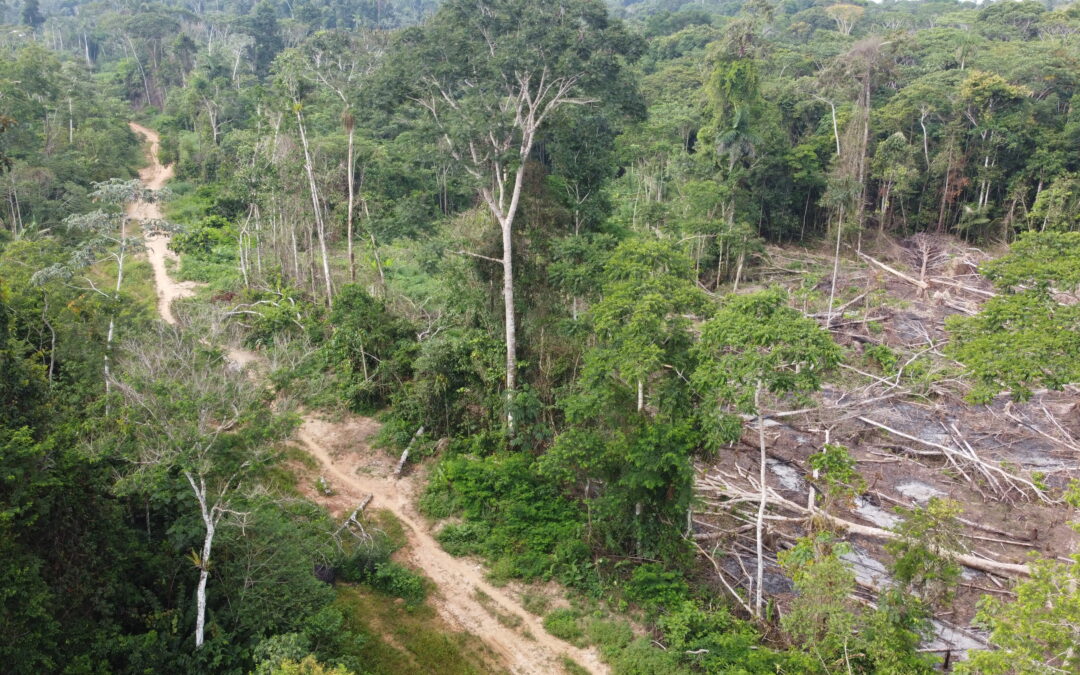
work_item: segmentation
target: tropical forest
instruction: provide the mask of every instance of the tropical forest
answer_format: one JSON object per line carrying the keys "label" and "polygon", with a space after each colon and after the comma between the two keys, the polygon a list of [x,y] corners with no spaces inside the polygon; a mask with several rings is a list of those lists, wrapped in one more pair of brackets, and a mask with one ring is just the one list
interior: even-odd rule
{"label": "tropical forest", "polygon": [[1047,0],[0,0],[0,673],[26,674],[455,675],[930,674],[1080,674],[1080,4]]}

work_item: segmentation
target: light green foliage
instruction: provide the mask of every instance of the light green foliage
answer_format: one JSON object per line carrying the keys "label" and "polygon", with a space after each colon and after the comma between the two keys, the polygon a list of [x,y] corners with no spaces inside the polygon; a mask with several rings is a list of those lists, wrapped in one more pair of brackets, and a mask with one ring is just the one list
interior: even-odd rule
{"label": "light green foliage", "polygon": [[778,554],[780,565],[792,576],[797,594],[780,622],[782,626],[825,672],[869,672],[893,675],[933,672],[937,658],[917,651],[930,632],[929,615],[922,603],[907,590],[895,587],[884,589],[879,595],[876,609],[867,610],[853,598],[857,580],[851,565],[841,557],[852,549],[827,531],[799,539],[795,547]]}
{"label": "light green foliage", "polygon": [[1009,389],[1016,400],[1027,400],[1033,387],[1040,386],[1057,389],[1068,383],[1080,381],[1080,304],[1062,304],[1055,300],[1053,292],[1075,293],[1080,284],[1080,232],[1043,231],[1024,233],[1008,255],[985,265],[985,272],[1005,293],[987,301],[981,313],[974,317],[953,317],[946,325],[954,335],[948,352],[963,363],[978,382],[970,397],[976,402],[985,402],[1004,389]]}
{"label": "light green foliage", "polygon": [[727,299],[712,319],[703,324],[700,342],[692,348],[700,360],[691,380],[704,399],[701,415],[710,432],[709,443],[715,448],[737,439],[741,429],[741,421],[733,414],[759,412],[755,399],[755,392],[799,398],[815,391],[820,385],[822,376],[840,360],[840,349],[817,323],[786,305],[787,294],[780,290],[771,290]]}
{"label": "light green foliage", "polygon": [[811,537],[802,538],[795,547],[778,555],[779,563],[792,577],[798,594],[781,620],[783,628],[830,670],[837,670],[850,656],[856,637],[857,605],[852,597],[855,587],[855,576],[851,566],[839,557],[851,550],[845,543],[835,541],[830,533],[820,533]]}
{"label": "light green foliage", "polygon": [[562,495],[557,485],[537,473],[528,457],[520,454],[496,454],[481,458],[462,456],[445,458],[433,472],[421,505],[427,515],[440,516],[459,514],[469,522],[459,525],[447,525],[437,536],[451,554],[479,554],[501,562],[507,576],[529,580],[554,578],[567,585],[585,587],[595,581],[588,547],[583,543],[584,513]]}
{"label": "light green foliage", "polygon": [[1075,291],[1080,285],[1080,231],[1048,231],[1023,233],[1011,247],[1009,253],[1003,257],[985,264],[983,271],[1000,289],[1017,292],[1029,289],[1045,293],[1055,289],[1064,292]]}
{"label": "light green foliage", "polygon": [[907,512],[904,521],[894,528],[900,537],[885,544],[885,548],[893,558],[890,564],[890,573],[902,589],[931,605],[943,604],[951,599],[954,587],[960,578],[961,569],[954,559],[954,554],[965,552],[960,535],[962,528],[957,519],[961,512],[960,504],[952,500],[933,498],[923,507],[917,507]]}
{"label": "light green foliage", "polygon": [[[991,631],[990,642],[996,649],[972,653],[970,660],[959,665],[956,672],[966,675],[1038,675],[1080,671],[1080,655],[1076,648],[1080,641],[1080,554],[1073,553],[1071,562],[1042,559],[1032,555],[1030,578],[1019,581],[1014,588],[1015,598],[1008,602],[992,596],[983,596],[976,619]],[[1064,501],[1074,509],[1080,508],[1080,481],[1072,480],[1064,494]],[[1080,521],[1071,523],[1074,530],[1080,531]]]}
{"label": "light green foliage", "polygon": [[1033,230],[1073,231],[1080,227],[1080,178],[1075,174],[1065,174],[1044,189],[1036,198],[1028,215]]}
{"label": "light green foliage", "polygon": [[549,613],[544,619],[543,623],[545,630],[554,636],[576,645],[583,646],[585,633],[579,624],[580,613],[572,609],[566,608],[559,608]]}
{"label": "light green foliage", "polygon": [[341,666],[331,668],[319,663],[314,657],[309,655],[300,661],[286,660],[272,670],[268,671],[269,675],[354,675],[353,671],[351,671]]}
{"label": "light green foliage", "polygon": [[809,465],[817,472],[817,478],[822,488],[823,507],[827,512],[834,506],[848,504],[866,489],[866,482],[857,470],[857,464],[846,447],[834,444],[825,444],[821,452],[811,455],[808,460]]}
{"label": "light green foliage", "polygon": [[235,257],[236,232],[231,223],[220,216],[208,216],[196,224],[173,235],[168,246],[176,253],[190,255],[200,259],[218,262],[231,262]]}
{"label": "light green foliage", "polygon": [[1076,650],[1080,640],[1080,570],[1080,562],[1065,563],[1049,560],[1033,560],[1031,577],[1018,583],[1015,588],[1016,598],[1008,602],[986,595],[980,605],[978,619],[991,630],[990,642],[998,649],[973,653],[970,660],[957,666],[957,673],[988,675],[1042,675],[1080,670],[1080,653]]}
{"label": "light green foliage", "polygon": [[619,245],[604,266],[602,298],[591,310],[599,346],[587,356],[590,369],[606,368],[625,386],[633,387],[653,377],[671,358],[676,351],[685,349],[689,336],[689,321],[687,315],[705,309],[704,295],[689,282],[691,272],[688,259],[663,242],[655,240],[630,240]]}
{"label": "light green foliage", "polygon": [[[735,618],[723,607],[701,605],[691,602],[685,602],[673,608],[657,622],[663,632],[672,661],[694,671],[744,673],[775,672],[810,672],[813,668],[812,662],[801,653],[790,651],[777,651],[761,646],[759,634],[752,624]],[[634,654],[632,645],[625,656],[616,661],[616,667]]]}

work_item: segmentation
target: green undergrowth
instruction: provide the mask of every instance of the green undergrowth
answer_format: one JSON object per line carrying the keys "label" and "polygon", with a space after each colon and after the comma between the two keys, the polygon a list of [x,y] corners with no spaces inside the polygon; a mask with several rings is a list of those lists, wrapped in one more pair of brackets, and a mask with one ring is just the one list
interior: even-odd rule
{"label": "green undergrowth", "polygon": [[468,633],[449,632],[432,607],[426,604],[404,609],[381,594],[361,587],[339,586],[334,606],[344,614],[346,629],[364,635],[366,639],[353,645],[349,653],[365,666],[364,672],[374,675],[398,675],[404,673],[437,673],[451,675],[465,675],[499,672],[493,665],[497,660],[481,639]]}
{"label": "green undergrowth", "polygon": [[[157,294],[154,284],[153,269],[146,260],[129,256],[125,259],[124,274],[120,293],[133,301],[139,312],[148,316],[155,315],[157,311]],[[115,287],[117,266],[115,260],[109,259],[94,266],[88,276],[100,290],[111,290]]]}
{"label": "green undergrowth", "polygon": [[336,564],[337,578],[348,583],[362,583],[376,591],[404,601],[408,608],[419,607],[427,597],[431,582],[415,571],[391,559],[392,555],[406,544],[406,539],[402,525],[389,511],[381,510],[364,519],[364,530],[359,535],[359,542]]}
{"label": "green undergrowth", "polygon": [[[479,555],[490,563],[489,579],[498,584],[514,579],[530,582],[557,581],[569,589],[570,606],[553,607],[549,597],[526,591],[522,601],[527,611],[542,616],[546,632],[579,647],[595,646],[617,675],[637,675],[700,672],[814,672],[814,667],[802,653],[778,651],[762,646],[760,632],[749,623],[735,617],[708,589],[690,584],[683,569],[655,563],[642,564],[621,557],[599,555],[588,544],[588,514],[533,469],[533,459],[526,455],[497,453],[484,457],[448,454],[434,468],[420,503],[421,512],[433,520],[454,518],[439,530],[437,538],[451,555]],[[645,630],[658,636],[665,649],[656,648],[652,638],[640,636]],[[634,617],[639,628],[626,617]]]}

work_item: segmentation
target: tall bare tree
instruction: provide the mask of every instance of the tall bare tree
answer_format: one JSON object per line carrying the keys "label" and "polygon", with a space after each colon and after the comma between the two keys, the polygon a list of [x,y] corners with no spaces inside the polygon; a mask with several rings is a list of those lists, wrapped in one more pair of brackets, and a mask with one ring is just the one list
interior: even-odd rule
{"label": "tall bare tree", "polygon": [[[602,4],[594,0],[576,0],[555,4],[511,0],[507,2],[451,0],[423,30],[411,32],[400,42],[398,56],[413,85],[406,95],[428,112],[447,153],[472,181],[478,196],[499,225],[502,246],[503,290],[506,355],[506,386],[508,398],[516,391],[517,362],[513,248],[515,227],[528,163],[538,137],[555,112],[565,106],[598,103],[619,79],[621,62],[635,47],[618,22],[610,21]],[[508,411],[508,425],[513,428],[512,412]]]}
{"label": "tall bare tree", "polygon": [[271,443],[290,428],[285,418],[275,417],[252,381],[221,353],[190,336],[194,332],[160,323],[155,331],[140,341],[125,341],[114,385],[127,402],[134,446],[131,471],[120,480],[121,491],[161,490],[161,484],[179,475],[196,505],[203,530],[199,550],[191,552],[191,560],[198,570],[194,639],[197,650],[204,644],[207,607],[207,588],[214,543],[220,528],[227,524],[243,524],[246,518],[245,499],[262,471],[276,456]]}

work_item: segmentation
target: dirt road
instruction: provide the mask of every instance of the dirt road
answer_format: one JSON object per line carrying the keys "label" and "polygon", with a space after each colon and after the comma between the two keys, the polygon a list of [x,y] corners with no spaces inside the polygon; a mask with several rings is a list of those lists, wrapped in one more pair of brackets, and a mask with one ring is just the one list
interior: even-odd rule
{"label": "dirt road", "polygon": [[[158,299],[158,310],[163,320],[170,324],[176,323],[171,306],[174,300],[193,295],[194,284],[190,282],[177,282],[169,276],[166,266],[166,259],[178,260],[178,256],[167,248],[171,237],[166,234],[155,234],[146,236],[147,256],[153,270]],[[152,189],[161,189],[174,174],[172,165],[164,166],[159,161],[159,137],[156,132],[134,122],[129,122],[129,127],[137,134],[145,138],[149,145],[148,156],[151,162],[138,173],[146,186]],[[162,213],[158,204],[141,202],[133,205],[128,210],[128,216],[142,220],[163,218]]]}
{"label": "dirt road", "polygon": [[[509,672],[525,675],[543,675],[562,671],[561,659],[566,656],[595,675],[609,672],[594,649],[581,649],[547,634],[540,619],[524,610],[519,601],[503,588],[495,587],[486,580],[484,567],[470,560],[455,558],[443,550],[413,506],[418,487],[410,478],[392,478],[392,459],[370,447],[369,441],[378,429],[377,421],[353,415],[339,422],[330,422],[310,414],[305,417],[296,437],[300,445],[320,463],[321,472],[337,493],[332,498],[309,489],[310,497],[339,516],[369,494],[374,497],[369,508],[388,509],[403,525],[408,538],[407,559],[438,587],[433,603],[441,616],[452,626],[480,637],[496,652]],[[148,257],[153,267],[161,318],[171,324],[177,323],[170,307],[173,300],[191,295],[193,284],[174,281],[169,275],[164,260],[177,257],[167,248],[168,236],[157,236],[148,241]],[[132,122],[130,127],[148,140],[151,164],[139,173],[149,188],[160,189],[172,174],[172,167],[162,166],[158,160],[159,137],[154,131]],[[129,212],[134,218],[161,218],[157,204],[136,204]],[[228,355],[242,368],[259,358],[253,352],[231,348]]]}

